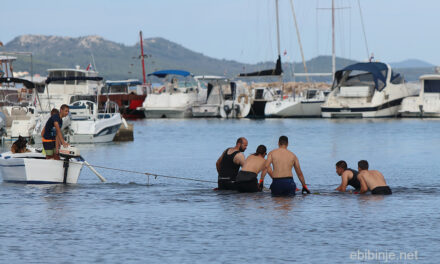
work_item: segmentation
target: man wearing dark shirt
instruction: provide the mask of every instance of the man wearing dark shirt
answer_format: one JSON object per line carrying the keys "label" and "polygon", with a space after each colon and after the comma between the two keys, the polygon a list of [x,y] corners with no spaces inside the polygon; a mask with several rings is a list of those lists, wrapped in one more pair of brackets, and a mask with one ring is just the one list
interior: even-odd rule
{"label": "man wearing dark shirt", "polygon": [[59,114],[52,115],[46,123],[44,129],[43,138],[42,136],[43,147],[46,153],[46,159],[59,159],[56,141],[58,140],[64,147],[67,147],[68,145],[64,140],[61,130],[62,124],[63,123],[62,118],[68,115],[69,111],[68,105],[63,104],[60,108]]}

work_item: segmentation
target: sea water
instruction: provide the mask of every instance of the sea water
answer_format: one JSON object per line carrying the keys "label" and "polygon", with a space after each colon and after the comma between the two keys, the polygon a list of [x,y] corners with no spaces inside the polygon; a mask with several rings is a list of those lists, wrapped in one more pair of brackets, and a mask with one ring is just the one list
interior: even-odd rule
{"label": "sea water", "polygon": [[[209,119],[171,120],[160,119],[135,121],[134,141],[91,145],[78,145],[84,158],[92,165],[216,182],[217,177],[215,162],[225,149],[234,145],[237,137],[244,136],[250,141],[245,155],[252,154],[260,143],[271,149],[276,148],[279,135],[289,136],[289,149],[297,155],[308,186],[313,194],[287,198],[271,197],[269,189],[261,193],[242,194],[231,191],[214,191],[215,183],[156,177],[99,168],[95,168],[109,181],[103,183],[85,167],[76,185],[29,185],[1,183],[0,191],[0,263],[294,263],[378,263],[438,263],[440,240],[440,120],[420,119],[369,119],[347,120],[301,119],[231,120]],[[392,196],[341,194],[334,191],[341,181],[335,172],[335,163],[341,159],[346,160],[349,166],[356,169],[358,160],[367,159],[371,168],[382,172],[393,191]],[[272,179],[267,176],[264,187],[269,188]]]}

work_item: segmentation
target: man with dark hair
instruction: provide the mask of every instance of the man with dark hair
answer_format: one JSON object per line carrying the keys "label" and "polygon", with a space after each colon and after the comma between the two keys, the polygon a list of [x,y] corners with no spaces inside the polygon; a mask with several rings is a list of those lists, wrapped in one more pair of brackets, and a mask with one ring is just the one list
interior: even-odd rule
{"label": "man with dark hair", "polygon": [[[293,177],[292,168],[294,168],[297,175],[303,187],[302,192],[310,193],[306,185],[303,174],[300,167],[299,161],[296,155],[287,149],[288,145],[288,138],[285,136],[280,136],[278,144],[279,148],[274,150],[269,153],[265,166],[269,174],[273,180],[271,186],[270,185],[272,195],[277,196],[286,196],[295,195],[296,187]],[[271,164],[274,168],[272,170]]]}
{"label": "man with dark hair", "polygon": [[61,130],[62,124],[63,123],[62,118],[68,115],[69,111],[69,107],[65,104],[63,104],[60,109],[59,114],[53,114],[46,123],[42,137],[43,147],[46,154],[46,159],[59,159],[57,146],[56,142],[58,141],[65,147],[69,146],[64,140]]}
{"label": "man with dark hair", "polygon": [[246,149],[248,144],[247,138],[241,137],[236,140],[236,146],[231,148],[227,148],[222,154],[219,158],[216,163],[216,167],[218,172],[218,189],[223,190],[232,190],[236,189],[235,181],[240,168],[240,166],[244,166],[245,158],[243,153]]}
{"label": "man with dark hair", "polygon": [[344,192],[346,191],[347,185],[351,185],[353,187],[357,190],[361,189],[360,188],[360,183],[357,177],[359,172],[350,168],[347,168],[347,163],[343,160],[341,160],[336,163],[336,172],[340,177],[341,175],[341,183],[336,189],[337,191]]}
{"label": "man with dark hair", "polygon": [[259,173],[262,172],[261,177],[259,178],[263,178],[266,173],[265,166],[266,159],[265,158],[267,150],[264,145],[259,145],[255,153],[249,156],[245,161],[242,167],[241,171],[239,171],[236,180],[236,184],[238,192],[256,192],[262,190],[263,184],[258,185],[258,181],[257,178]]}
{"label": "man with dark hair", "polygon": [[366,160],[362,160],[358,162],[358,168],[359,172],[358,177],[361,186],[360,190],[360,194],[366,193],[369,190],[371,190],[371,194],[378,194],[387,195],[392,194],[391,189],[387,185],[385,180],[383,174],[376,170],[368,170],[369,166],[368,162]]}

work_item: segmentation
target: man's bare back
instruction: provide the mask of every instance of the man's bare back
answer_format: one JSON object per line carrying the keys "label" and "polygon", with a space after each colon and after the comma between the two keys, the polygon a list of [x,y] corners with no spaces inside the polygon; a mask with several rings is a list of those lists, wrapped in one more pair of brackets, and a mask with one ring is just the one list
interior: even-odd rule
{"label": "man's bare back", "polygon": [[303,192],[310,193],[306,185],[304,177],[300,167],[299,161],[296,155],[292,152],[287,149],[288,145],[288,138],[285,136],[280,136],[278,144],[279,148],[274,150],[269,153],[265,166],[267,171],[273,180],[271,187],[272,195],[295,195],[296,184],[294,183],[293,178],[292,168],[294,168],[297,175],[303,187]]}
{"label": "man's bare back", "polygon": [[[292,168],[294,168],[298,178],[303,186],[306,186],[303,174],[297,156],[292,152],[287,149],[287,147],[281,146],[279,148],[274,150],[269,153],[266,163],[266,167],[270,176],[274,179],[280,178],[293,177]],[[273,171],[270,167],[271,162],[273,166]]]}
{"label": "man's bare back", "polygon": [[254,155],[250,155],[245,161],[243,166],[241,170],[244,171],[253,172],[257,174],[265,168],[265,164],[266,160],[263,157]]}
{"label": "man's bare back", "polygon": [[298,160],[295,154],[285,148],[279,148],[274,150],[269,153],[267,161],[269,165],[271,162],[273,166],[273,170],[271,174],[270,174],[272,178],[278,178],[293,177],[292,169],[295,165],[296,163],[299,167]]}
{"label": "man's bare back", "polygon": [[359,172],[358,177],[362,185],[362,181],[364,181],[370,191],[375,189],[376,187],[383,186],[387,186],[386,182],[384,178],[383,174],[376,170],[363,170]]}

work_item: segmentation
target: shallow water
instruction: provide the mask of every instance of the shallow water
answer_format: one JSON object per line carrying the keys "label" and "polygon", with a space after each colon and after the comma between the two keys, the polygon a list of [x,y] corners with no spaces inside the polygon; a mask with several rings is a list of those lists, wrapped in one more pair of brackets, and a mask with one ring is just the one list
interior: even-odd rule
{"label": "shallow water", "polygon": [[[254,194],[240,194],[230,191],[212,191],[217,184],[150,177],[148,186],[146,176],[97,168],[107,179],[108,183],[100,183],[97,177],[84,168],[77,185],[26,185],[2,183],[0,187],[0,263],[232,263],[330,263],[385,262],[385,256],[392,263],[436,263],[440,244],[440,216],[438,208],[440,201],[440,139],[438,135],[440,120],[397,119],[355,120],[291,119],[241,120],[149,120],[135,121],[135,142],[94,145],[79,145],[81,153],[91,164],[151,173],[216,181],[215,161],[225,148],[234,144],[237,137],[246,136],[250,142],[245,155],[253,153],[259,144],[265,144],[270,150],[276,147],[278,137],[283,134],[289,136],[291,150],[298,155],[306,180],[313,195],[298,195],[293,198],[272,198],[269,190]],[[359,159],[368,159],[371,168],[382,171],[393,191],[392,196],[382,196],[339,194],[332,191],[338,186],[340,179],[335,172],[334,163],[344,158],[351,167],[355,167]],[[264,185],[269,186],[271,181],[268,177]]]}

